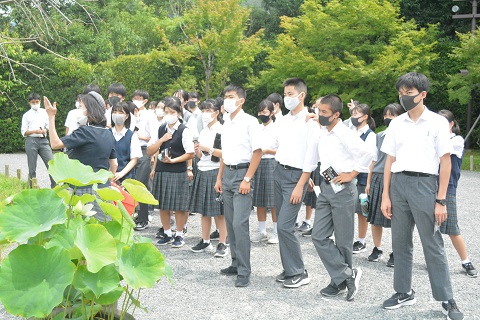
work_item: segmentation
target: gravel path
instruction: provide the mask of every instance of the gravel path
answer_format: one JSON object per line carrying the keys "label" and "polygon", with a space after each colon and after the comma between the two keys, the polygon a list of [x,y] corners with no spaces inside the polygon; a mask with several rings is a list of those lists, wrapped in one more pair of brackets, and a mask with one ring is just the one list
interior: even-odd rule
{"label": "gravel path", "polygon": [[[315,250],[310,238],[300,238],[305,264],[311,278],[311,284],[297,289],[285,289],[273,279],[282,270],[277,245],[252,244],[251,258],[252,262],[252,273],[250,286],[246,288],[234,288],[234,278],[219,275],[219,270],[229,265],[230,258],[213,258],[212,254],[200,253],[192,253],[189,249],[200,240],[200,215],[190,217],[185,247],[178,249],[167,247],[159,247],[173,268],[173,285],[162,279],[154,288],[142,291],[141,301],[149,310],[148,314],[138,309],[135,314],[137,319],[210,319],[214,320],[241,319],[442,319],[441,305],[432,298],[422,250],[419,239],[415,232],[414,275],[413,287],[417,293],[417,304],[396,310],[388,311],[381,308],[382,302],[393,294],[393,269],[385,266],[391,246],[390,231],[385,230],[383,248],[386,255],[377,263],[367,261],[367,257],[373,248],[370,231],[367,237],[367,251],[354,256],[354,265],[363,269],[363,276],[358,294],[353,302],[346,302],[344,296],[328,299],[320,295],[319,290],[329,283],[329,278]],[[480,214],[480,199],[478,189],[480,181],[480,173],[463,171],[458,190],[457,201],[462,233],[466,240],[468,253],[475,265],[480,269],[480,237],[477,231]],[[480,278],[473,279],[466,276],[462,270],[460,260],[448,237],[444,237],[446,250],[448,257],[455,298],[466,319],[480,319]],[[17,173],[14,169],[21,168],[25,179],[27,170],[25,154],[0,155],[0,172],[3,173],[4,164],[9,164],[11,172]],[[47,187],[49,183],[44,164],[39,162],[38,178],[40,187]],[[140,234],[153,238],[159,224],[158,213],[155,213],[154,220],[150,228]],[[257,231],[256,215],[253,211],[250,220],[251,230]],[[0,319],[19,319],[8,315],[1,308]],[[303,207],[299,216],[303,218],[305,211]],[[267,226],[270,231],[272,221],[268,221]]]}

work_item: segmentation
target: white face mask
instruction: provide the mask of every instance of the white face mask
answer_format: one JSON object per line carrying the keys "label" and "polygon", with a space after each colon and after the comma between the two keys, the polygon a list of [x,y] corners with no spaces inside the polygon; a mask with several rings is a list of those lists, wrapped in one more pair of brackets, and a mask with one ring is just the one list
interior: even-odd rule
{"label": "white face mask", "polygon": [[39,109],[40,108],[40,104],[33,104],[32,106],[31,104],[31,109],[35,110],[35,111]]}
{"label": "white face mask", "polygon": [[236,99],[225,99],[224,102],[224,108],[226,112],[231,113],[235,112],[238,108],[238,106],[236,106],[236,101],[240,100],[241,99],[234,100]]}
{"label": "white face mask", "polygon": [[80,108],[80,102],[79,101],[75,101],[75,106],[77,109]]}
{"label": "white face mask", "polygon": [[78,125],[81,126],[86,125],[88,121],[88,117],[84,114],[84,109],[77,109],[79,110],[76,118]]}
{"label": "white face mask", "polygon": [[178,121],[178,117],[174,115],[173,115],[168,114],[164,116],[164,119],[166,123],[170,125],[174,124]]}
{"label": "white face mask", "polygon": [[288,110],[292,110],[299,105],[300,101],[299,96],[301,93],[294,97],[284,97],[284,102],[285,106]]}
{"label": "white face mask", "polygon": [[213,113],[209,112],[205,112],[207,113],[202,113],[202,118],[203,126],[206,127],[215,119],[213,118],[212,117]]}
{"label": "white face mask", "polygon": [[155,109],[155,114],[159,117],[163,117],[164,115],[164,110],[162,109]]}
{"label": "white face mask", "polygon": [[133,102],[132,100],[133,104],[139,108],[140,108],[144,105],[143,101],[139,100],[133,100]]}
{"label": "white face mask", "polygon": [[126,115],[120,114],[112,114],[112,121],[116,124],[114,125],[120,126],[124,124],[126,119]]}

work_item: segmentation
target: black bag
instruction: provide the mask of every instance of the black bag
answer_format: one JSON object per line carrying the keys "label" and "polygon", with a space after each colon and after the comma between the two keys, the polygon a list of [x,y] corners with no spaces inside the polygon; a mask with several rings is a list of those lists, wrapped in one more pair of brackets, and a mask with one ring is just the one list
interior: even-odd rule
{"label": "black bag", "polygon": [[[221,146],[221,134],[219,133],[217,133],[214,140],[213,148],[216,149],[222,149]],[[211,157],[211,161],[214,162],[219,162],[220,160],[220,158],[212,155]]]}

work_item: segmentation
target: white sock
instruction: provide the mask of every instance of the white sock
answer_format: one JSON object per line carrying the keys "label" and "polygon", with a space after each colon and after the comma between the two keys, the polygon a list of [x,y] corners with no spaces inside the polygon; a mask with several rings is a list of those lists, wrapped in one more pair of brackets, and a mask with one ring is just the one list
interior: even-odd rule
{"label": "white sock", "polygon": [[179,236],[183,238],[183,231],[178,231],[177,229],[175,236]]}
{"label": "white sock", "polygon": [[171,237],[172,236],[172,232],[171,229],[167,229],[169,230],[164,230],[164,232],[167,236]]}
{"label": "white sock", "polygon": [[273,222],[273,233],[276,234],[277,234],[277,222]]}
{"label": "white sock", "polygon": [[310,225],[311,225],[311,220],[304,220],[304,222]]}
{"label": "white sock", "polygon": [[412,290],[411,290],[406,294],[411,295],[412,294]]}
{"label": "white sock", "polygon": [[380,246],[376,248],[379,250],[382,251],[382,250]]}
{"label": "white sock", "polygon": [[357,241],[362,242],[360,243],[365,244],[365,238],[357,238]]}
{"label": "white sock", "polygon": [[468,259],[468,256],[466,260],[462,260],[462,264],[466,264],[471,262],[469,258]]}
{"label": "white sock", "polygon": [[258,225],[259,232],[263,234],[266,233],[266,221],[259,221],[259,227]]}
{"label": "white sock", "polygon": [[205,243],[209,244],[210,242],[210,240],[203,240],[203,243]]}

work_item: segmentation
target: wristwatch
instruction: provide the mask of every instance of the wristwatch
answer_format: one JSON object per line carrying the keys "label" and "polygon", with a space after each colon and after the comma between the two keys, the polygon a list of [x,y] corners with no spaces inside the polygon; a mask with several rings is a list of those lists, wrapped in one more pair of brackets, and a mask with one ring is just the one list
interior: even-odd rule
{"label": "wristwatch", "polygon": [[213,155],[214,151],[214,148],[212,148],[214,147],[210,148],[209,153],[211,155]]}
{"label": "wristwatch", "polygon": [[446,199],[438,199],[434,200],[437,201],[435,202],[443,206],[446,206],[447,202]]}
{"label": "wristwatch", "polygon": [[250,177],[246,177],[246,175],[243,179],[245,182],[250,183],[251,179]]}
{"label": "wristwatch", "polygon": [[189,166],[188,165],[187,170],[192,171],[193,169],[193,167],[192,166]]}

